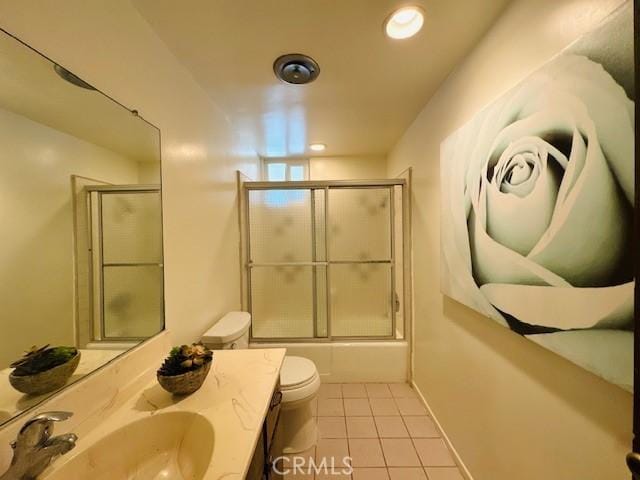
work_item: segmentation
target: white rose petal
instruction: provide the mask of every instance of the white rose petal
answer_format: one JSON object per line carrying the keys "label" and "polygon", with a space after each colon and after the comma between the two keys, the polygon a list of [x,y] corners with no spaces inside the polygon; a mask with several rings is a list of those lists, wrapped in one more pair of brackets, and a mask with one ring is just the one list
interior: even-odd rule
{"label": "white rose petal", "polygon": [[603,328],[626,328],[630,326],[633,309],[633,281],[617,286],[597,288],[564,288],[544,286],[493,284],[483,285],[480,289],[483,294],[497,309],[514,317],[525,324],[554,328],[565,329],[592,328],[596,326]]}
{"label": "white rose petal", "polygon": [[[628,248],[629,230],[627,205],[618,191],[616,181],[603,154],[595,127],[584,103],[570,92],[557,88],[554,83],[543,88],[538,84],[550,81],[556,77],[548,74],[549,67],[544,73],[538,74],[532,82],[538,89],[526,96],[522,95],[523,86],[507,104],[513,104],[514,98],[523,102],[517,117],[499,133],[495,135],[493,144],[485,155],[486,160],[478,175],[480,182],[471,183],[470,192],[472,207],[477,216],[469,215],[469,233],[472,252],[486,250],[486,246],[474,245],[479,239],[485,243],[495,240],[575,286],[596,286],[609,285],[618,272]],[[497,195],[496,190],[487,186],[487,169],[494,151],[500,152],[521,137],[535,135],[543,136],[554,132],[572,137],[571,155],[556,200],[554,209],[550,208],[549,184],[542,183],[542,191],[534,190],[538,197],[530,202],[518,202],[515,195]],[[482,271],[473,271],[479,283],[504,283],[504,259],[492,266],[493,260],[473,258],[473,266],[482,265]],[[479,220],[489,234],[487,239],[477,233],[477,225],[472,225]],[[543,236],[539,235],[549,215],[552,219]],[[518,265],[513,264],[511,270],[519,270]],[[568,63],[573,64],[576,59],[570,58]],[[521,207],[530,207],[517,210],[517,203]],[[540,285],[535,280],[529,284]],[[600,75],[600,68],[593,68]],[[549,177],[542,174],[543,181]]]}
{"label": "white rose petal", "polygon": [[[585,134],[588,146],[584,158],[584,166],[573,186],[567,194],[565,188],[560,192],[556,209],[548,230],[528,255],[531,260],[545,267],[564,278],[575,286],[602,286],[611,285],[612,281],[628,253],[630,233],[630,213],[628,204],[619,190],[618,186],[599,146],[598,138],[589,119],[579,115],[587,115],[576,106],[576,112],[578,129]],[[575,158],[582,160],[582,153]]]}
{"label": "white rose petal", "polygon": [[629,391],[633,392],[634,345],[633,331],[609,330],[597,329],[599,330],[582,330],[557,332],[551,335],[547,334],[526,335],[527,338],[539,344]]}
{"label": "white rose petal", "polygon": [[[513,178],[505,186],[504,171],[496,171],[493,182],[488,186],[487,201],[487,223],[486,228],[489,235],[498,242],[525,256],[529,253],[549,226],[556,201],[559,184],[559,179],[547,165],[547,162],[566,163],[566,157],[556,149],[539,138],[526,137],[513,143],[504,152],[495,170],[504,169],[510,164],[508,158],[515,162],[526,162],[523,154],[513,155],[514,151],[526,151],[534,153],[529,155],[529,169],[521,167],[515,171],[522,176],[522,180],[515,187],[512,183],[519,179]],[[522,175],[527,175],[526,181]]]}
{"label": "white rose petal", "polygon": [[570,287],[570,283],[561,277],[539,265],[518,253],[498,243],[489,236],[473,212],[470,217],[469,231],[472,253],[472,262],[474,274],[479,284],[492,283],[512,283],[526,285],[549,285]]}
{"label": "white rose petal", "polygon": [[[628,99],[624,90],[602,66],[582,56],[574,55],[563,55],[542,69],[543,73],[549,76],[549,82],[554,90],[564,93],[578,99],[584,104],[588,116],[592,121],[607,162],[630,204],[634,202],[634,118],[634,103]],[[523,107],[522,116],[527,115],[537,108],[535,102]]]}

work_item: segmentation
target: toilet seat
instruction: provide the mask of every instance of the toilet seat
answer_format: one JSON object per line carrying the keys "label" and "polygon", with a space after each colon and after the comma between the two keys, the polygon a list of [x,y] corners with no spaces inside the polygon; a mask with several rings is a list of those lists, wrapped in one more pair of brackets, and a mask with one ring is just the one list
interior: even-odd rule
{"label": "toilet seat", "polygon": [[315,364],[311,361],[305,358],[293,356],[285,356],[282,367],[280,377],[280,388],[283,395],[282,401],[284,409],[286,404],[292,404],[304,401],[315,395],[319,389],[320,385],[320,379]]}
{"label": "toilet seat", "polygon": [[294,388],[302,387],[312,382],[314,377],[317,376],[317,370],[315,364],[306,358],[293,356],[285,356],[282,367],[280,377],[282,391]]}

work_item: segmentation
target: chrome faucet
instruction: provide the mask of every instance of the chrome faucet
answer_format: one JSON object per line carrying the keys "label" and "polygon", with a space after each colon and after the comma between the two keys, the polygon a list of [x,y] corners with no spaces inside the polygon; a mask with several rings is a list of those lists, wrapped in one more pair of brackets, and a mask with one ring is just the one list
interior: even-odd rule
{"label": "chrome faucet", "polygon": [[72,433],[51,437],[54,423],[67,420],[73,415],[69,412],[47,412],[36,416],[26,422],[20,430],[15,441],[10,445],[13,449],[13,457],[10,467],[4,474],[0,475],[0,480],[33,480],[49,466],[57,457],[65,454],[74,448],[78,437]]}

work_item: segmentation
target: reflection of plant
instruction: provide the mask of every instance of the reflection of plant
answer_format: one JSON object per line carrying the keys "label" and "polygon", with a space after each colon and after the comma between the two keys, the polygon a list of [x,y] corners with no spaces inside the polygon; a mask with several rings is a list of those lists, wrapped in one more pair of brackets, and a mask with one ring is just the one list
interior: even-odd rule
{"label": "reflection of plant", "polygon": [[40,348],[33,346],[29,351],[25,352],[24,356],[10,365],[11,368],[15,368],[13,375],[18,376],[23,376],[32,375],[46,371],[63,364],[67,362],[77,355],[78,351],[73,347],[50,347],[46,345]]}
{"label": "reflection of plant", "polygon": [[158,375],[169,376],[178,375],[199,369],[203,365],[211,360],[213,356],[213,352],[205,347],[202,343],[195,343],[191,345],[177,346],[173,348],[161,367],[158,371]]}

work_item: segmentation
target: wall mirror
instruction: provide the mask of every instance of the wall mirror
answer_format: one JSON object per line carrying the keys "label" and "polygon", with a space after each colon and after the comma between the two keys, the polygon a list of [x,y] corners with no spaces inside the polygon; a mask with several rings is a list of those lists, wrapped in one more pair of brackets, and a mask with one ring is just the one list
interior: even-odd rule
{"label": "wall mirror", "polygon": [[0,30],[0,285],[0,425],[163,329],[164,314],[159,130],[139,116],[7,33]]}

